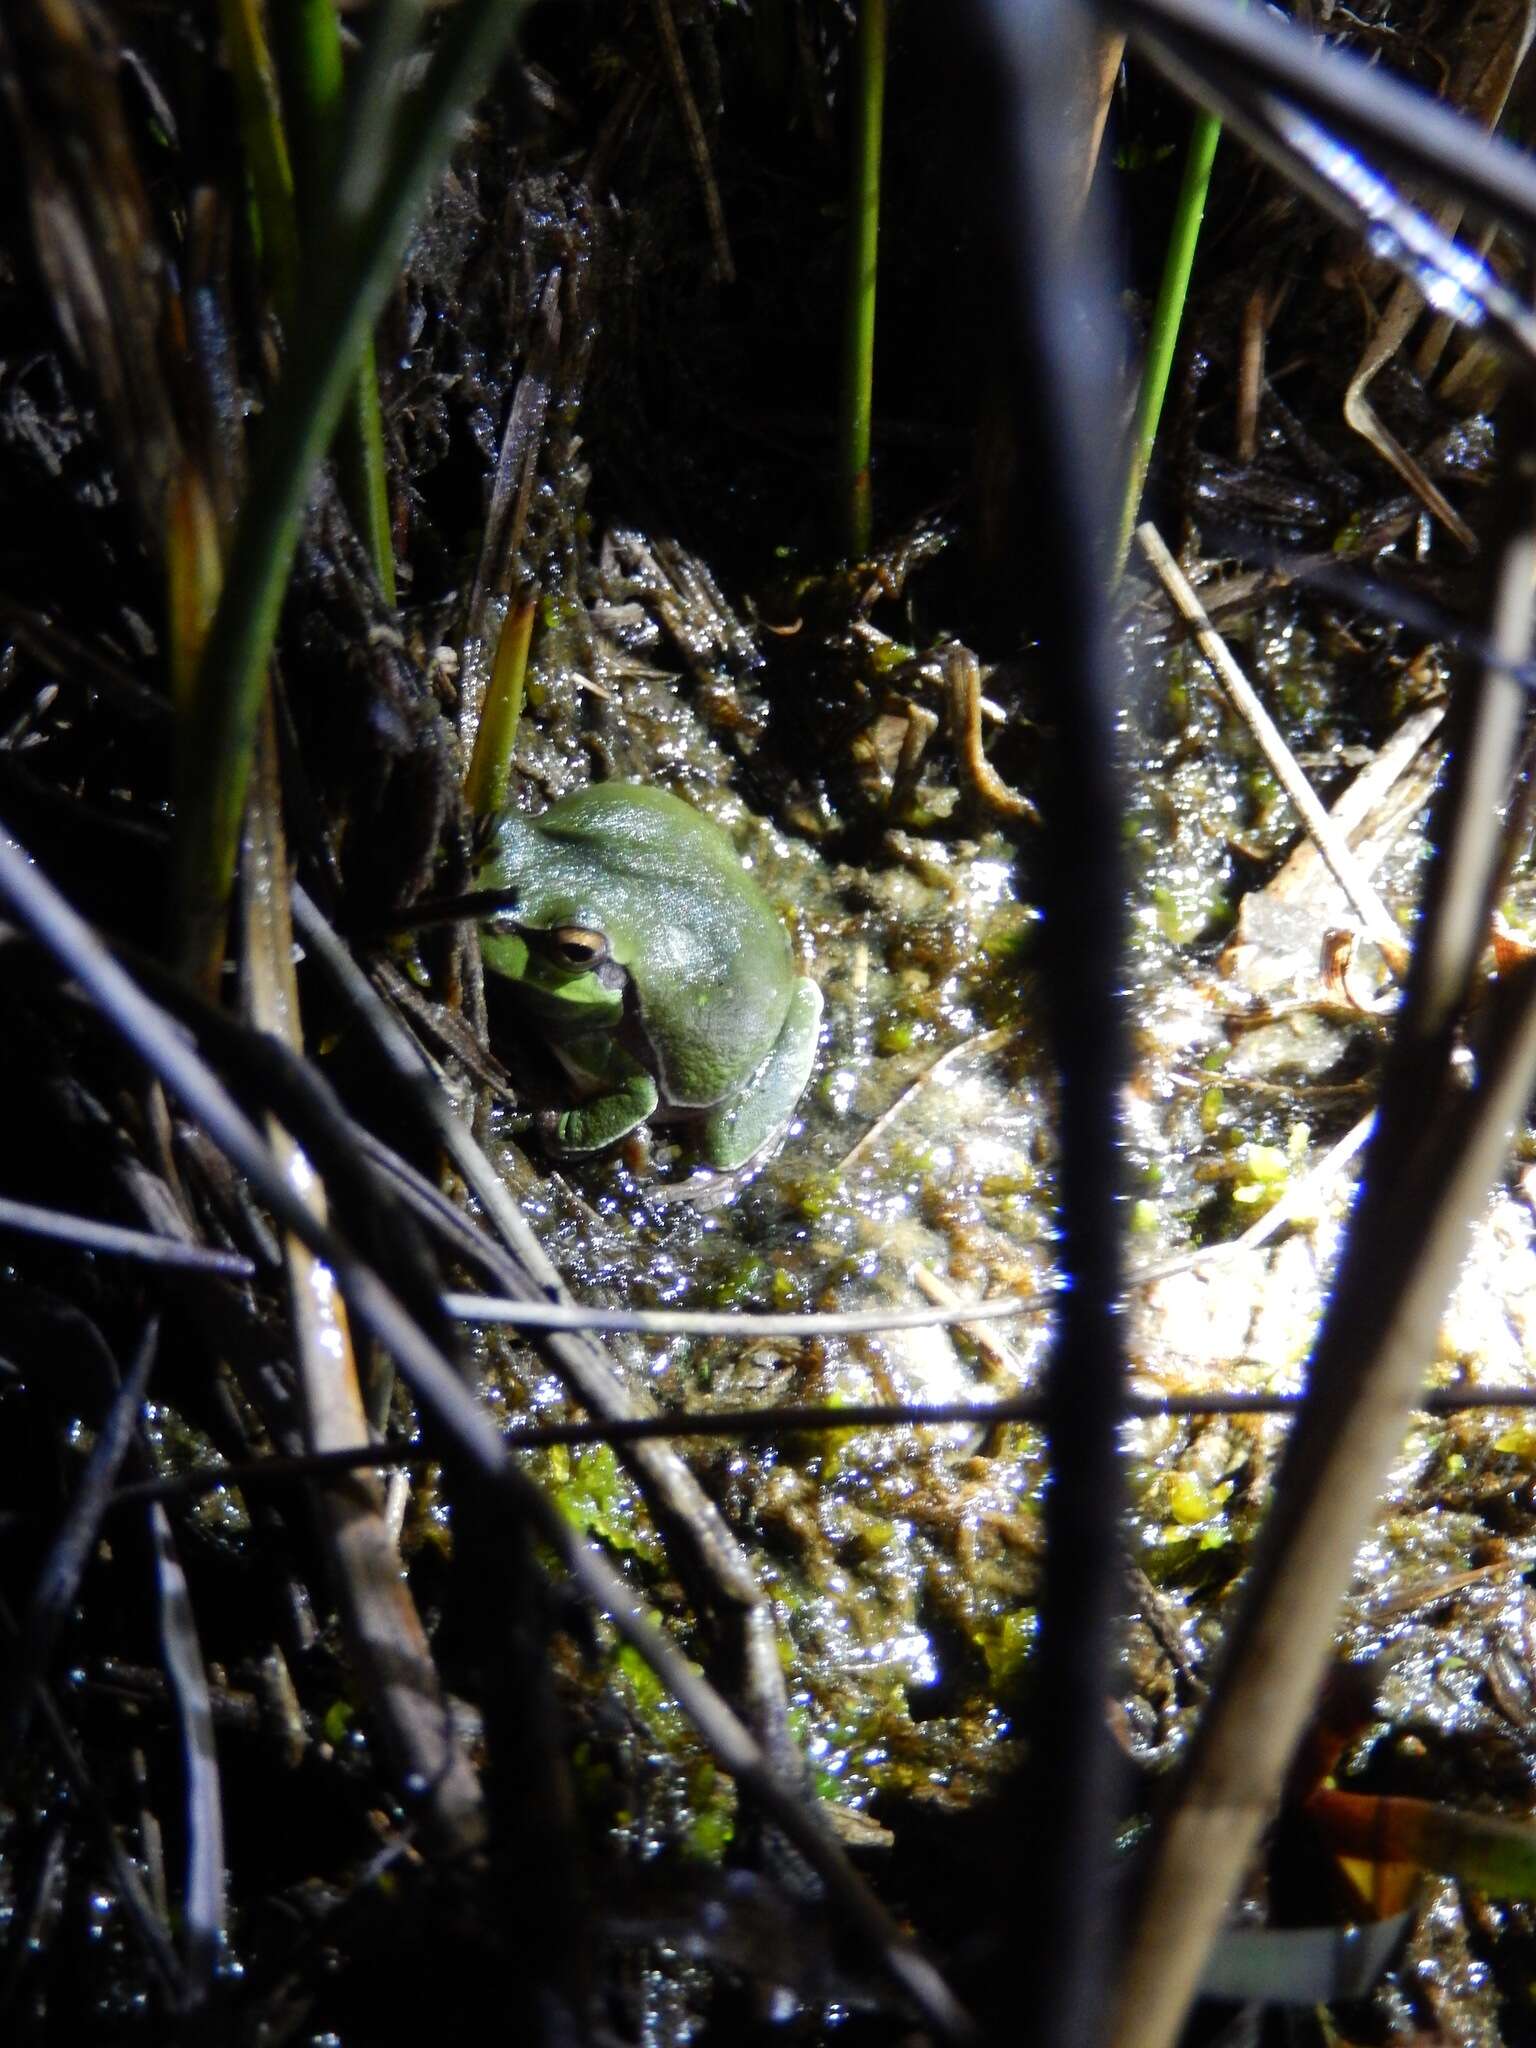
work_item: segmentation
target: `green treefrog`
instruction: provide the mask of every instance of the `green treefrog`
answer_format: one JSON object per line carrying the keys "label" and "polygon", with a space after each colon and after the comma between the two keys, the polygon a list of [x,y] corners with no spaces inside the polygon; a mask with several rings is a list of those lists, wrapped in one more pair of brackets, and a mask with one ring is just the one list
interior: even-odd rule
{"label": "green treefrog", "polygon": [[581,1102],[547,1120],[551,1147],[559,1155],[579,1156],[607,1148],[653,1118],[697,1120],[702,1159],[725,1172],[744,1168],[786,1128],[811,1073],[823,1002],[815,981],[796,972],[787,933],[720,826],[675,796],[647,786],[602,783],[571,793],[538,816],[504,814],[478,877],[480,887],[511,892],[512,908],[481,931],[486,968],[516,985],[518,999],[576,1084]]}

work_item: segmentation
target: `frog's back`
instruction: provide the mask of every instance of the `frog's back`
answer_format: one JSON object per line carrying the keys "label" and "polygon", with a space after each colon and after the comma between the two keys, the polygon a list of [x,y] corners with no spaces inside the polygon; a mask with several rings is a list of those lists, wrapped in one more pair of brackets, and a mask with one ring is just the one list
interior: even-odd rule
{"label": "frog's back", "polygon": [[615,958],[629,972],[665,1095],[678,1106],[711,1106],[755,1068],[772,1048],[787,1014],[794,974],[787,933],[720,826],[671,793],[641,785],[600,783],[565,796],[537,819],[511,821],[500,843],[508,885],[535,879],[544,914],[605,930]]}
{"label": "frog's back", "polygon": [[694,806],[666,790],[644,784],[604,783],[589,785],[560,799],[535,821],[546,840],[576,845],[589,854],[596,845],[604,848],[617,874],[653,875],[661,879],[705,876],[717,872],[723,858],[739,871],[740,863],[723,828]]}

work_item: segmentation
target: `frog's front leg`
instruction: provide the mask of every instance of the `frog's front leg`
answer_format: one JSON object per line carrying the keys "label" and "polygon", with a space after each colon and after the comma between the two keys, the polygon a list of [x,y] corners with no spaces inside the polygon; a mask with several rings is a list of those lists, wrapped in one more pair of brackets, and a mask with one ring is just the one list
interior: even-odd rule
{"label": "frog's front leg", "polygon": [[653,1116],[660,1100],[653,1075],[607,1033],[569,1040],[555,1048],[562,1062],[577,1080],[597,1091],[577,1107],[559,1113],[551,1119],[551,1143],[556,1151],[571,1156],[598,1152],[614,1145]]}
{"label": "frog's front leg", "polygon": [[788,1013],[777,1040],[762,1065],[739,1093],[713,1111],[704,1122],[701,1151],[707,1163],[725,1172],[745,1166],[785,1130],[807,1084],[815,1060],[823,1002],[820,988],[804,975],[794,982]]}

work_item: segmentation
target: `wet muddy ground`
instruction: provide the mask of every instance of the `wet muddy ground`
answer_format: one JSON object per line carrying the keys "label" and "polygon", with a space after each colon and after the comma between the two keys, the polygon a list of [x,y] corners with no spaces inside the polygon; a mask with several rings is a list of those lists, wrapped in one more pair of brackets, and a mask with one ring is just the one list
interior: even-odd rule
{"label": "wet muddy ground", "polygon": [[[729,286],[649,8],[533,9],[520,88],[482,111],[415,242],[381,334],[402,607],[387,613],[333,492],[315,506],[283,642],[285,744],[303,767],[295,842],[357,920],[467,879],[470,847],[457,789],[510,595],[534,587],[538,609],[514,800],[534,810],[592,776],[655,780],[717,817],[757,876],[827,1000],[818,1064],[787,1144],[738,1195],[714,1207],[665,1197],[690,1167],[676,1132],[555,1176],[505,1102],[436,1039],[444,1071],[578,1298],[605,1305],[761,1311],[910,1307],[933,1293],[1029,1295],[1030,1313],[987,1332],[614,1339],[621,1378],[663,1410],[1003,1399],[1035,1388],[1054,1330],[1056,1155],[1037,939],[1053,677],[992,637],[998,579],[1021,573],[986,520],[990,460],[1004,440],[985,343],[985,251],[963,176],[935,158],[923,34],[910,18],[895,47],[874,560],[848,569],[829,538],[846,85],[843,11],[831,6],[679,9],[739,277]],[[1327,1296],[1359,1162],[1325,1163],[1372,1108],[1394,987],[1315,860],[1274,777],[1136,556],[1120,601],[1128,899],[1127,1332],[1137,1391],[1294,1391]],[[1387,283],[1235,150],[1222,158],[1168,433],[1147,501],[1323,800],[1375,783],[1351,829],[1393,917],[1411,927],[1449,658],[1430,635],[1268,573],[1278,554],[1368,564],[1454,614],[1472,586],[1465,556],[1339,420],[1342,390]],[[969,1932],[970,1824],[1015,1762],[1030,1683],[1048,1449],[1031,1423],[726,1436],[685,1449],[771,1600],[793,1725],[839,1833],[863,1871],[942,1948]],[[60,348],[10,207],[0,285],[21,346],[0,364],[5,647],[0,807],[100,924],[155,944],[168,803],[155,569],[128,543],[104,428]],[[378,2010],[367,1968],[396,1938],[374,1853],[407,1860],[299,1515],[227,1489],[181,1510],[232,1783],[230,1985],[259,1978],[269,2021],[292,1963],[323,2039],[363,2042]],[[907,2022],[752,1887],[733,1788],[637,1654],[561,1610],[551,1650],[624,2039],[899,2036]],[[1347,1782],[1525,1815],[1536,1757],[1536,1432],[1520,1408],[1424,1417],[1407,1441],[1339,1634],[1338,1657],[1369,1674]],[[1147,1808],[1187,1740],[1288,1425],[1251,1415],[1128,1426],[1125,1651],[1109,1713]],[[95,1441],[90,1371],[49,1379],[57,1328],[86,1315],[126,1347],[145,1304],[97,1263],[18,1253],[3,1275],[18,1340],[0,1385],[16,1514],[54,1517]],[[145,1617],[118,1589],[109,1545],[74,1622],[61,1692],[133,1855],[179,1796],[178,1751]],[[1525,1914],[1440,1884],[1373,2019],[1374,2037],[1524,2038],[1508,2019],[1533,1952]],[[181,1341],[144,1436],[153,1470],[170,1473],[279,1438],[293,1401],[282,1309],[242,1295],[229,1352]],[[1536,1375],[1536,1169],[1527,1132],[1476,1237],[1426,1379],[1523,1390]],[[72,1791],[41,1762],[7,1821],[23,1873],[68,1866],[78,2011],[135,2040],[158,2022],[117,1894],[69,1831]],[[2,1010],[13,1070],[41,1077],[17,1107],[19,1137],[62,1159],[51,1103],[111,1103],[129,1165],[166,1156],[115,1055],[21,991]],[[636,1486],[609,1447],[529,1452],[528,1466],[691,1651],[699,1622]],[[1497,468],[1496,391],[1470,355],[1451,391],[1399,362],[1377,402],[1475,525]],[[407,1564],[462,1724],[476,1737],[481,1616],[456,1585],[452,1491],[433,1470],[395,1488]],[[1109,148],[1135,320],[1149,293],[1186,117],[1133,72]],[[568,1413],[567,1391],[528,1349],[481,1333],[471,1363],[505,1426]],[[388,952],[422,999],[475,1013],[473,976],[431,935]],[[559,1097],[559,1075],[492,996],[491,1041],[525,1107]],[[1290,1917],[1326,1917],[1339,1895],[1315,1851],[1277,1855],[1270,1895]],[[1256,297],[1270,338],[1256,446],[1237,450],[1232,413]],[[137,58],[151,78],[209,56],[195,18],[168,9]],[[1390,61],[1440,76],[1452,63],[1373,6],[1353,29]],[[173,185],[207,171],[208,138],[166,141],[151,99],[133,131]],[[954,670],[976,649],[985,780],[959,735]],[[1536,880],[1525,862],[1501,906],[1515,941],[1536,939]],[[322,1002],[312,1050],[344,1091],[360,1084]],[[204,1210],[242,1244],[260,1230],[224,1190]],[[527,449],[514,400],[536,382],[545,396]],[[459,1910],[429,1889],[426,1948]],[[1280,1203],[1288,1220],[1263,1242],[1237,1243]]]}

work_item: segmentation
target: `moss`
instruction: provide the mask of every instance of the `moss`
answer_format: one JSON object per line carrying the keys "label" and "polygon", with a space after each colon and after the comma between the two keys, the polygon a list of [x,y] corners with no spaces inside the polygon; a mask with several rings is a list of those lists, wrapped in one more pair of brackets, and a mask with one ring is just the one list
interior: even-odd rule
{"label": "moss", "polygon": [[761,1303],[771,1297],[776,1281],[775,1271],[764,1256],[755,1252],[745,1252],[717,1281],[712,1291],[714,1304],[722,1309]]}
{"label": "moss", "polygon": [[671,1698],[650,1665],[632,1645],[622,1643],[614,1654],[614,1666],[624,1676],[635,1704],[647,1720],[653,1722],[672,1710]]}
{"label": "moss", "polygon": [[569,1450],[560,1445],[548,1454],[548,1467],[555,1497],[562,1512],[583,1533],[594,1535],[611,1548],[658,1566],[664,1555],[639,1498],[611,1446],[595,1443]]}
{"label": "moss", "polygon": [[354,1706],[346,1698],[338,1697],[327,1710],[322,1720],[322,1732],[324,1740],[334,1748],[340,1746],[348,1737],[356,1718]]}
{"label": "moss", "polygon": [[776,1264],[773,1268],[768,1289],[772,1308],[788,1313],[804,1307],[804,1289],[796,1275],[785,1264]]}
{"label": "moss", "polygon": [[791,1189],[790,1198],[793,1207],[806,1221],[820,1223],[832,1216],[850,1211],[849,1196],[840,1175],[830,1171],[804,1175]]}
{"label": "moss", "polygon": [[1129,1220],[1131,1232],[1137,1236],[1150,1238],[1155,1236],[1160,1226],[1159,1212],[1155,1204],[1149,1200],[1139,1199],[1132,1203]]}
{"label": "moss", "polygon": [[1234,1490],[1232,1481],[1223,1481],[1213,1486],[1204,1482],[1194,1473],[1186,1470],[1174,1473],[1170,1478],[1167,1490],[1168,1509],[1174,1523],[1184,1527],[1192,1527],[1212,1521],[1218,1516]]}
{"label": "moss", "polygon": [[894,1013],[882,1019],[876,1028],[875,1037],[876,1050],[886,1057],[911,1051],[918,1043],[919,1036],[915,1019]]}
{"label": "moss", "polygon": [[710,1768],[694,1774],[689,1787],[690,1817],[681,1842],[682,1854],[691,1861],[717,1863],[722,1860],[734,1837],[735,1827],[734,1797],[728,1780]]}
{"label": "moss", "polygon": [[1038,1633],[1038,1617],[1035,1608],[1028,1607],[1015,1610],[986,1623],[975,1631],[975,1640],[985,1659],[992,1686],[999,1695],[1005,1697],[1017,1692]]}

